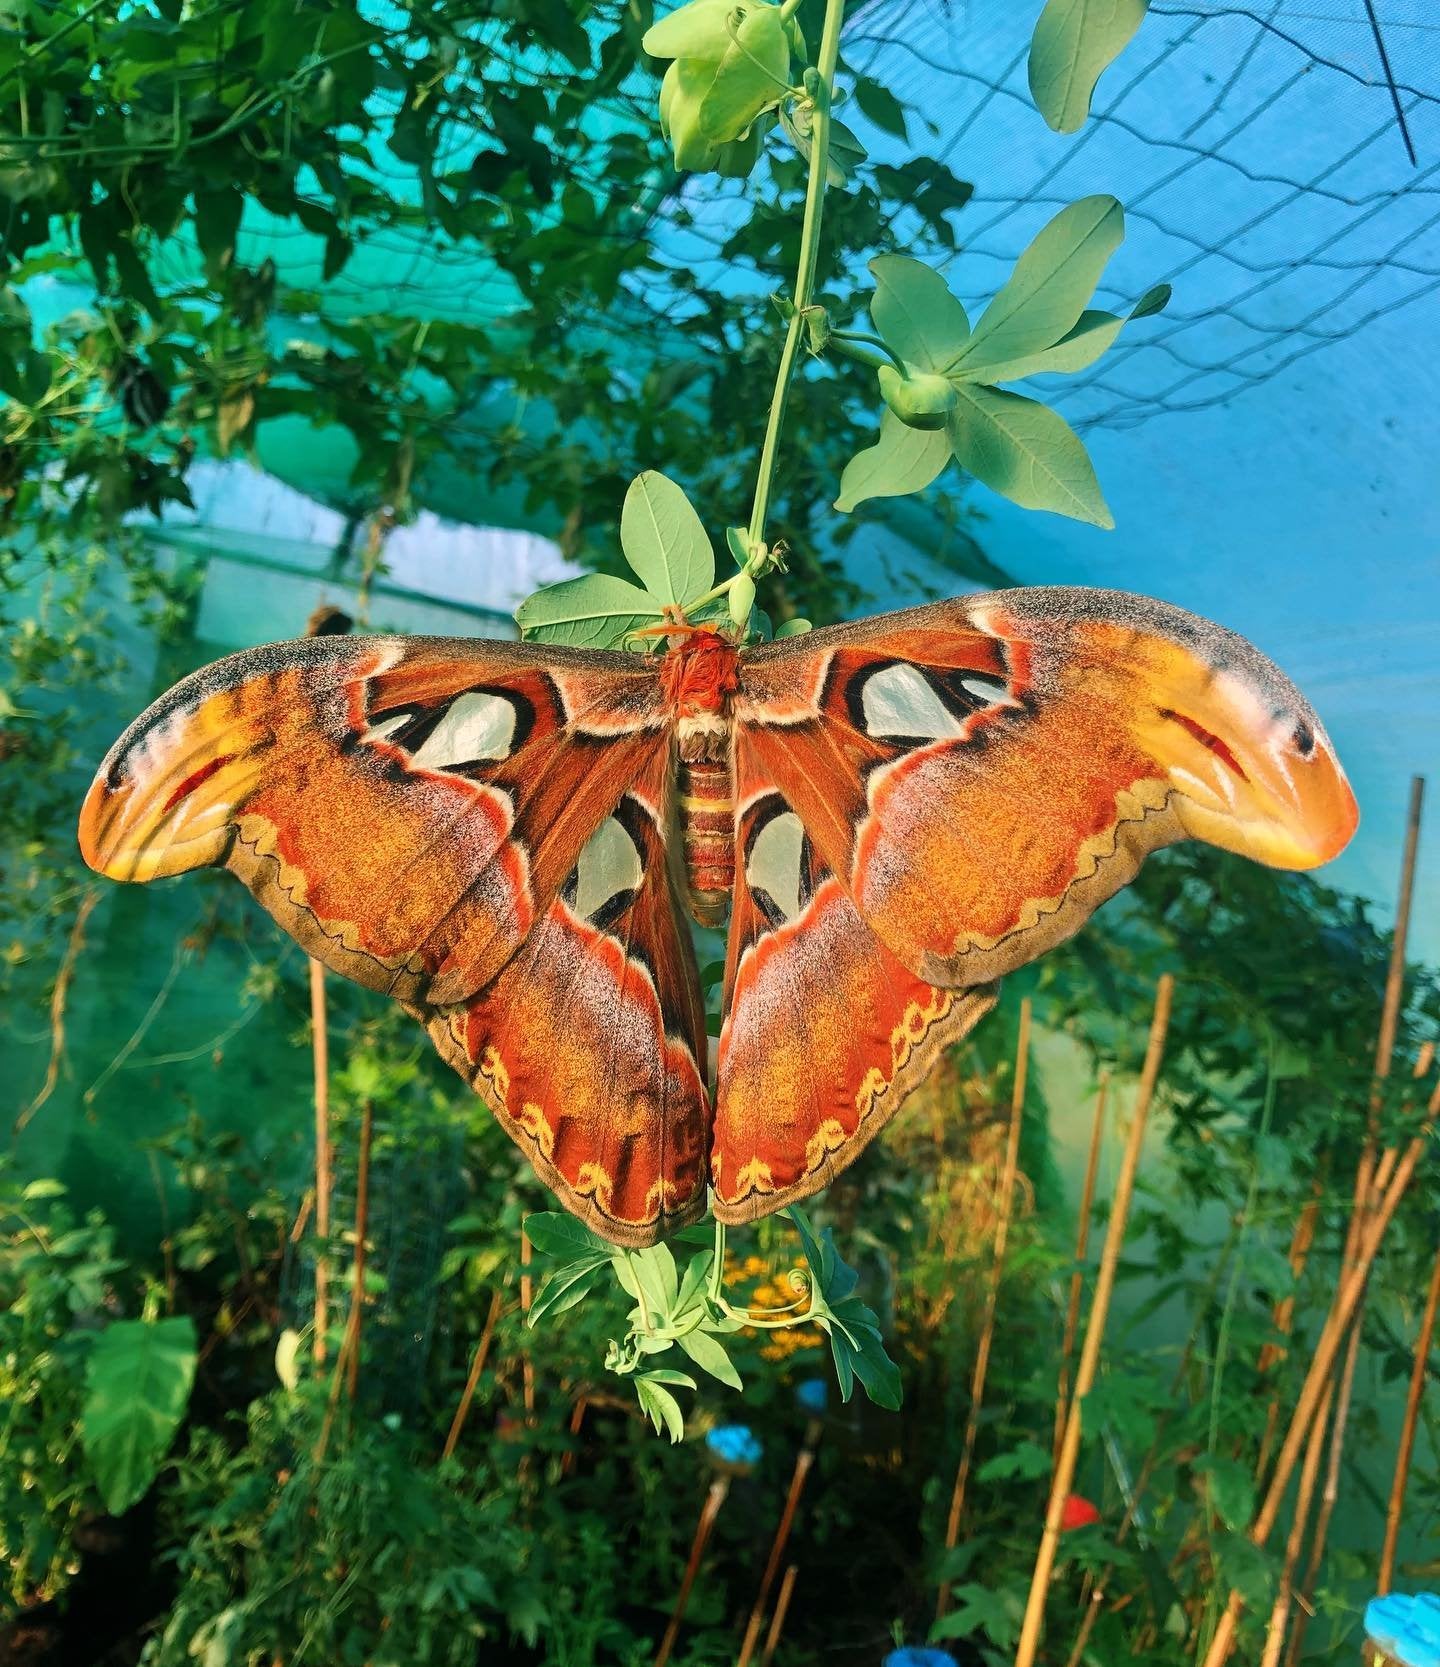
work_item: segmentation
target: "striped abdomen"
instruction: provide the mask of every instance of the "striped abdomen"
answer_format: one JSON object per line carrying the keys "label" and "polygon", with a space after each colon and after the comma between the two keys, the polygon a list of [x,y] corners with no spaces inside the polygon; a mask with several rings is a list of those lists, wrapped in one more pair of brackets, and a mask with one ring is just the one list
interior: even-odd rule
{"label": "striped abdomen", "polygon": [[[680,816],[689,907],[698,923],[712,927],[722,923],[729,904],[734,878],[734,814],[727,728],[723,750],[715,745],[713,735],[682,737],[677,780],[677,797]],[[685,757],[686,752],[711,753],[722,750],[722,756]],[[709,745],[695,745],[703,740]]]}

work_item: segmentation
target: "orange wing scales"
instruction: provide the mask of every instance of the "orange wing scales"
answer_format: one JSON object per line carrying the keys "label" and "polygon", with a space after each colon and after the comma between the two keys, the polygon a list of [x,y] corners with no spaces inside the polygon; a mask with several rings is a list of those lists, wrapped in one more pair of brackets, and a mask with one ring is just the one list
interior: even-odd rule
{"label": "orange wing scales", "polygon": [[[663,763],[627,794],[595,841],[597,875],[588,873],[586,857],[520,951],[492,983],[464,1004],[421,1013],[442,1056],[469,1080],[544,1180],[575,1213],[613,1242],[647,1245],[704,1211],[709,1107],[701,1062],[706,1058],[703,1009],[689,937],[678,923],[660,821],[664,781]],[[631,878],[626,840],[632,841],[639,881],[632,890],[623,884]]]}

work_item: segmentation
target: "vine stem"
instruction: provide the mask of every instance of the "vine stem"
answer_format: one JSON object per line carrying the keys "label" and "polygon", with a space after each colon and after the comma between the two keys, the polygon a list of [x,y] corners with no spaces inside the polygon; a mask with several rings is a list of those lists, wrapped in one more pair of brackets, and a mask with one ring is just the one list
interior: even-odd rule
{"label": "vine stem", "polygon": [[818,82],[811,136],[811,153],[793,304],[771,401],[746,539],[751,548],[763,542],[779,444],[791,384],[805,326],[805,311],[812,303],[829,159],[830,106],[837,63],[845,0],[827,0],[817,65]]}

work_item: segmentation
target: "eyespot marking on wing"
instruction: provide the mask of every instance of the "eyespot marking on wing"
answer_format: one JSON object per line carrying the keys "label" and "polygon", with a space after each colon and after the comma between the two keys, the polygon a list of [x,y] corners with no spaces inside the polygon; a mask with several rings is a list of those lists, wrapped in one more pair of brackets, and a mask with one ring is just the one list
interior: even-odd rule
{"label": "eyespot marking on wing", "polygon": [[773,926],[795,919],[807,899],[804,894],[805,868],[805,831],[799,817],[789,809],[780,809],[760,823],[751,837],[746,855],[745,877],[754,901]]}
{"label": "eyespot marking on wing", "polygon": [[583,846],[576,868],[562,894],[576,916],[603,927],[614,921],[634,899],[642,882],[644,870],[640,849],[619,815],[610,815]]}
{"label": "eyespot marking on wing", "polygon": [[863,729],[871,737],[934,740],[956,737],[963,733],[961,724],[949,710],[923,673],[914,666],[898,662],[882,666],[864,678],[860,701]]}

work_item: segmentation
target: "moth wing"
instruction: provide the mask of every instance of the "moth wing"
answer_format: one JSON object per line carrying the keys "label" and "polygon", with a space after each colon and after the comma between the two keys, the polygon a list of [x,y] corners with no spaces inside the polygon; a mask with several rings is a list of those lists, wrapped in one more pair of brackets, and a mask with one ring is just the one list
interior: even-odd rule
{"label": "moth wing", "polygon": [[1244,639],[1172,606],[1112,591],[1039,587],[986,594],[823,630],[757,648],[742,658],[736,734],[760,774],[779,785],[822,859],[872,929],[908,970],[943,988],[999,978],[1068,936],[1133,876],[1148,851],[1193,837],[1286,869],[1315,867],[1343,849],[1359,819],[1354,798],[1319,720],[1294,685]]}
{"label": "moth wing", "polygon": [[737,828],[735,892],[727,955],[725,1017],[720,1040],[711,1170],[715,1215],[725,1222],[746,1222],[828,1185],[886,1125],[944,1048],[960,1038],[995,1004],[995,986],[953,991],[935,987],[909,971],[863,921],[849,895],[823,860],[789,801],[752,758],[742,732],[736,744]]}
{"label": "moth wing", "polygon": [[646,1246],[698,1217],[706,1206],[708,1109],[704,1007],[689,932],[679,919],[666,848],[665,796],[667,759],[660,758],[619,800],[586,844],[570,877],[515,955],[488,985],[462,1004],[418,1011],[441,1055],[470,1082],[545,1182],[570,1210],[612,1243]]}
{"label": "moth wing", "polygon": [[586,844],[633,780],[667,751],[665,719],[654,668],[637,656],[452,639],[328,636],[263,647],[229,657],[186,678],[133,723],[104,760],[81,811],[80,844],[87,863],[115,879],[146,880],[210,864],[229,866],[309,953],[345,976],[403,998],[439,1003],[460,1001],[488,982],[543,918]]}

